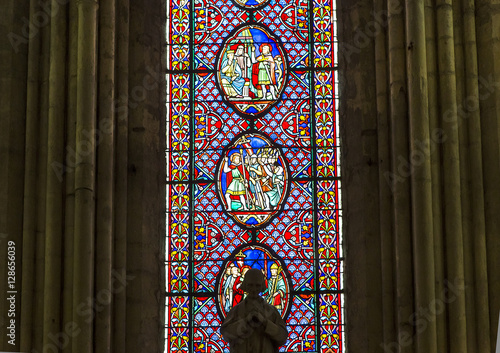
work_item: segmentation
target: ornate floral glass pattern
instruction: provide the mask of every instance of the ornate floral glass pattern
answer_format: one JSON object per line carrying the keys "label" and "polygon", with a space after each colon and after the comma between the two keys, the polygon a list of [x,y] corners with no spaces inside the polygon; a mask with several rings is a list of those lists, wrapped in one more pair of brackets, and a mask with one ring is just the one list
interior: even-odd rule
{"label": "ornate floral glass pattern", "polygon": [[249,268],[261,269],[267,280],[267,290],[261,295],[277,308],[287,323],[289,337],[281,352],[343,353],[340,227],[340,196],[336,105],[335,30],[334,0],[169,0],[167,8],[167,95],[167,167],[166,330],[166,352],[230,352],[218,329],[227,312],[246,296],[239,286]]}

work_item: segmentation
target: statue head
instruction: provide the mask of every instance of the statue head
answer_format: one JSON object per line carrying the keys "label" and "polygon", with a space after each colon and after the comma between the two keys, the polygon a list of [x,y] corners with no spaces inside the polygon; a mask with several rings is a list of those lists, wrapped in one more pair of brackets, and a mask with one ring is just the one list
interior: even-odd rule
{"label": "statue head", "polygon": [[249,296],[258,296],[260,292],[263,292],[266,288],[265,278],[261,271],[257,269],[252,268],[247,271],[243,282],[241,286],[242,290],[248,293]]}

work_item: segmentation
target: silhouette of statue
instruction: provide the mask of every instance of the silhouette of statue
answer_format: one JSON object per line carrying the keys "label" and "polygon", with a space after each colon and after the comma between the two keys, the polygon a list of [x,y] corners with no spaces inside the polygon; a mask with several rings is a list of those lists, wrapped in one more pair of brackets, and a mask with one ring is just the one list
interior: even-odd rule
{"label": "silhouette of statue", "polygon": [[229,344],[231,353],[277,353],[280,346],[286,342],[288,334],[285,323],[276,308],[268,303],[258,294],[266,289],[265,277],[259,269],[249,269],[246,273],[244,280],[241,287],[247,294],[247,297],[241,302],[230,310],[222,325],[221,330],[223,337]]}

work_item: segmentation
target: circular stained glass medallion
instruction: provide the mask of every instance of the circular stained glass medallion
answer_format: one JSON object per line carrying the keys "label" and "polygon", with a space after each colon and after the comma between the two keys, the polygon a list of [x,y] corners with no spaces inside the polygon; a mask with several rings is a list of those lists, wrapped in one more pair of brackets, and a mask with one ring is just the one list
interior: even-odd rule
{"label": "circular stained glass medallion", "polygon": [[281,316],[284,318],[290,305],[290,283],[286,267],[282,260],[265,247],[257,245],[248,245],[236,249],[222,267],[220,275],[218,276],[216,286],[218,295],[217,298],[218,309],[220,314],[225,317],[231,308],[239,303],[244,299],[246,295],[241,288],[241,284],[245,277],[245,273],[251,268],[255,268],[261,270],[265,277],[267,288],[261,295],[268,303],[276,307]]}
{"label": "circular stained glass medallion", "polygon": [[243,8],[247,10],[259,9],[263,7],[268,4],[270,0],[234,0],[235,4],[236,4]]}
{"label": "circular stained glass medallion", "polygon": [[218,195],[225,211],[242,227],[248,229],[261,227],[267,224],[281,211],[283,202],[286,198],[289,190],[289,175],[287,163],[280,148],[272,143],[268,137],[263,134],[254,132],[255,133],[244,133],[236,137],[230,145],[226,148],[218,165],[216,174]]}
{"label": "circular stained glass medallion", "polygon": [[258,24],[238,26],[224,42],[217,56],[217,84],[225,102],[232,107],[241,115],[251,117],[257,117],[264,114],[279,101],[287,81],[288,73],[288,62],[282,46],[279,39],[269,32],[267,28]]}

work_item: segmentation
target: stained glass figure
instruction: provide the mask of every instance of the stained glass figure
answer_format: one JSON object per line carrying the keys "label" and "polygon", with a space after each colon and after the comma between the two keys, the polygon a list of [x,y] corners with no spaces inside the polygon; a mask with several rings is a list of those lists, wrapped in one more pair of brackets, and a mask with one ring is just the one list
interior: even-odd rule
{"label": "stained glass figure", "polygon": [[243,227],[258,227],[268,222],[279,211],[288,191],[289,177],[288,167],[281,151],[264,134],[256,133],[246,133],[237,138],[231,143],[221,159],[217,174],[219,198],[226,212]]}
{"label": "stained glass figure", "polygon": [[286,266],[278,256],[271,254],[274,252],[263,246],[251,245],[235,250],[234,258],[232,255],[223,266],[217,283],[219,311],[224,318],[231,308],[243,300],[246,295],[240,288],[246,272],[252,268],[260,270],[266,279],[266,289],[262,294],[266,301],[270,304],[276,307],[279,313],[284,317],[290,305],[290,285],[288,276]]}
{"label": "stained glass figure", "polygon": [[240,26],[233,31],[224,42],[218,55],[218,67],[217,81],[226,102],[240,114],[253,116],[267,111],[280,97],[286,81],[288,64],[279,40],[263,26],[257,24]]}
{"label": "stained glass figure", "polygon": [[166,353],[218,352],[229,353],[229,346],[221,336],[220,327],[229,310],[246,297],[240,285],[248,269],[259,269],[266,279],[266,289],[261,294],[267,303],[275,307],[286,323],[289,335],[281,352],[344,353],[342,321],[342,257],[340,245],[340,188],[335,53],[336,41],[334,0],[167,0],[167,49],[167,186],[166,306]]}

